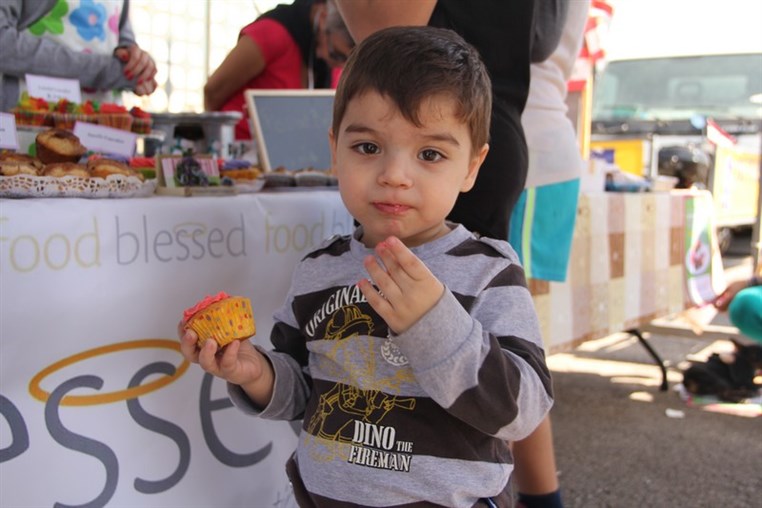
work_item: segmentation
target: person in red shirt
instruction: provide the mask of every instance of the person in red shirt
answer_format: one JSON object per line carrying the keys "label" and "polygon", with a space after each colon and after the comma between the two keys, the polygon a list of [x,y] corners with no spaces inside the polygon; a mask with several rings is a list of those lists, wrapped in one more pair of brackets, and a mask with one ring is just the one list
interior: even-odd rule
{"label": "person in red shirt", "polygon": [[337,11],[330,0],[295,0],[291,5],[280,5],[265,13],[241,30],[237,44],[210,77],[204,87],[204,105],[206,111],[240,111],[245,115],[235,128],[235,138],[244,140],[251,139],[248,118],[245,108],[244,89],[279,89],[334,88],[337,81],[340,69],[353,47],[354,43]]}

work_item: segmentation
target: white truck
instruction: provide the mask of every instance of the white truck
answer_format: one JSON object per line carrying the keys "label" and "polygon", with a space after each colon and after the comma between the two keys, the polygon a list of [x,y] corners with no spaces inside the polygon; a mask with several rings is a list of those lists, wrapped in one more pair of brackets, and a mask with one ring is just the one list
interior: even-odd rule
{"label": "white truck", "polygon": [[762,146],[762,38],[758,23],[762,16],[762,2],[747,0],[709,1],[643,0],[613,2],[614,12],[604,46],[607,56],[595,77],[591,133],[591,149],[613,151],[616,165],[626,171],[651,178],[661,174],[679,177],[685,185],[706,186],[714,195],[716,223],[721,250],[725,250],[737,228],[750,228],[756,223],[759,210],[759,187]]}

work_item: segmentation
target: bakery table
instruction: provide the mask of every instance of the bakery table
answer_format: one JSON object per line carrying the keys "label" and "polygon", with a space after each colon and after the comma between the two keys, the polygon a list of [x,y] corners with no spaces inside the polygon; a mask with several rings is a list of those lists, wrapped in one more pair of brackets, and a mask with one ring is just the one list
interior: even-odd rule
{"label": "bakery table", "polygon": [[[273,313],[286,294],[294,264],[325,237],[351,232],[353,225],[335,189],[216,197],[153,197],[130,199],[0,199],[0,427],[0,506],[119,506],[184,507],[281,506],[294,504],[283,466],[296,445],[296,425],[249,418],[232,407],[222,382],[183,362],[175,330],[183,310],[204,296],[222,291],[251,297],[258,331],[254,341],[268,348]],[[707,196],[667,193],[582,195],[568,279],[564,284],[530,281],[548,351],[555,352],[685,308],[689,301],[689,273],[684,262],[692,248],[697,214]],[[691,275],[700,276],[705,265],[695,265]]]}

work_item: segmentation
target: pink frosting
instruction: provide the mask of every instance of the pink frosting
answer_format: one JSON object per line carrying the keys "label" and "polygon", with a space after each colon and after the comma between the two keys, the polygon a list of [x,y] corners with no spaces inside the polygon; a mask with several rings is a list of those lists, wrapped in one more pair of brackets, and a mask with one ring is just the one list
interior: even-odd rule
{"label": "pink frosting", "polygon": [[219,292],[217,295],[213,296],[208,295],[202,300],[190,308],[185,310],[183,314],[183,322],[187,322],[193,315],[215,303],[230,297],[224,292]]}

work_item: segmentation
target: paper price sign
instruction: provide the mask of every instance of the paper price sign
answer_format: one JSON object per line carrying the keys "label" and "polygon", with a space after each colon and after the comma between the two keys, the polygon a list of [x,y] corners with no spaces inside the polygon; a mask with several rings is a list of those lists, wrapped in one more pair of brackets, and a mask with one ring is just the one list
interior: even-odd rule
{"label": "paper price sign", "polygon": [[73,133],[80,138],[81,142],[88,150],[105,153],[120,155],[127,157],[133,157],[135,150],[137,135],[128,131],[82,122],[76,122]]}
{"label": "paper price sign", "polygon": [[25,76],[28,93],[32,97],[42,98],[50,102],[55,102],[63,98],[75,103],[81,103],[81,89],[79,81],[74,79],[57,78],[30,74],[26,74]]}
{"label": "paper price sign", "polygon": [[18,150],[18,140],[14,115],[9,113],[0,113],[0,149],[5,149]]}

